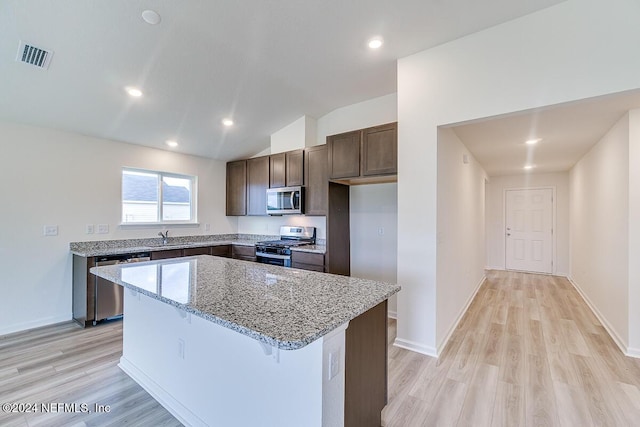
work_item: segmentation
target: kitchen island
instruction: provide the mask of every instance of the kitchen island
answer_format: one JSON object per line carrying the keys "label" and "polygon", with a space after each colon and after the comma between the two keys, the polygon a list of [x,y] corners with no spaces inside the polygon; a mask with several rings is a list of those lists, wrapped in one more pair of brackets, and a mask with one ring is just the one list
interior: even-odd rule
{"label": "kitchen island", "polygon": [[186,425],[334,426],[379,423],[380,411],[386,402],[386,300],[400,290],[400,286],[353,278],[287,268],[205,255],[166,260],[91,268],[92,273],[126,287],[125,296],[123,355],[119,366]]}

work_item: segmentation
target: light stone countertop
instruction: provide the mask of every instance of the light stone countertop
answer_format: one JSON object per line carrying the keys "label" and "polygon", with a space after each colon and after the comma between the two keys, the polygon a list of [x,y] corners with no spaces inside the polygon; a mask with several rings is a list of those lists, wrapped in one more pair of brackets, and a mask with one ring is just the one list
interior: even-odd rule
{"label": "light stone countertop", "polygon": [[275,347],[290,350],[302,348],[383,301],[400,290],[398,285],[344,276],[295,269],[205,255],[172,259],[97,267],[90,268],[93,274],[161,301]]}
{"label": "light stone countertop", "polygon": [[[141,239],[103,240],[99,241],[71,242],[70,247],[71,253],[82,257],[105,256],[145,252],[202,247],[208,246],[229,245],[255,246],[256,242],[280,238],[276,235],[229,234],[222,235],[189,236],[169,237],[167,245],[161,244],[161,237]],[[292,250],[317,253],[326,253],[326,246],[321,244],[304,246],[299,248],[292,248]]]}

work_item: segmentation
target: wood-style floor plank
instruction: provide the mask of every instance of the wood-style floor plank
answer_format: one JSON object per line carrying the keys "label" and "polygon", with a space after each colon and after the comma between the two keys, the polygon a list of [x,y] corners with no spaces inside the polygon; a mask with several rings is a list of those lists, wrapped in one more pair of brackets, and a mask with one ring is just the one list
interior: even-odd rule
{"label": "wood-style floor plank", "polygon": [[[384,427],[442,426],[483,426],[502,427],[539,425],[578,426],[640,426],[640,360],[625,357],[568,280],[560,277],[512,272],[487,271],[487,277],[439,358],[433,358],[393,346],[397,325],[395,320],[389,321],[389,378],[388,403],[381,415]],[[97,403],[111,406],[109,413],[79,413],[17,414],[0,412],[0,426],[170,426],[182,425],[117,366],[122,350],[122,322],[108,322],[97,327],[82,329],[71,323],[60,324],[0,337],[0,401],[5,402],[28,402]]]}
{"label": "wood-style floor plank", "polygon": [[[419,360],[427,366],[410,384],[410,393],[394,393],[383,413],[383,426],[418,426],[422,425],[473,426],[640,426],[640,361],[624,356],[574,288],[566,278],[515,272],[487,271],[487,277],[436,363],[428,357]],[[403,371],[402,349],[396,349],[394,370]],[[390,378],[389,389],[407,388],[407,381],[396,382]],[[406,359],[413,361],[409,372],[420,371],[415,359]],[[395,320],[390,330],[395,332]]]}

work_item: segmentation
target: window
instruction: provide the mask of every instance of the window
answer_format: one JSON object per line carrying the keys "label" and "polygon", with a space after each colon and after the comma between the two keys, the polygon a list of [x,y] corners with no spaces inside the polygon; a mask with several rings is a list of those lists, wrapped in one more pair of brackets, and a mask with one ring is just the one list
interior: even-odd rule
{"label": "window", "polygon": [[161,172],[122,168],[122,224],[194,223],[196,223],[195,210],[196,177]]}

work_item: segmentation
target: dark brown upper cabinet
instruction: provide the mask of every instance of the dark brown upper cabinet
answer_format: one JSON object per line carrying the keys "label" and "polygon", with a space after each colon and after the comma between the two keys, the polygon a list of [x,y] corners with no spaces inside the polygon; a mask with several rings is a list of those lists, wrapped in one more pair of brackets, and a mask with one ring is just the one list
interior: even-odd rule
{"label": "dark brown upper cabinet", "polygon": [[226,165],[226,216],[242,216],[247,214],[247,160],[239,160],[241,161],[228,162]]}
{"label": "dark brown upper cabinet", "polygon": [[326,216],[328,211],[328,155],[327,144],[317,146],[309,147],[304,150],[304,170],[306,187],[305,188],[305,215],[313,215]]}
{"label": "dark brown upper cabinet", "polygon": [[285,153],[280,153],[278,154],[274,154],[269,156],[270,167],[269,178],[269,187],[271,188],[286,187],[286,157]]}
{"label": "dark brown upper cabinet", "polygon": [[286,152],[286,186],[300,186],[304,185],[304,149],[295,150]]}
{"label": "dark brown upper cabinet", "polygon": [[368,128],[327,137],[329,169],[329,179],[346,184],[359,184],[377,182],[393,182],[397,173],[397,123],[393,123]]}
{"label": "dark brown upper cabinet", "polygon": [[397,127],[396,123],[393,123],[362,130],[362,176],[397,174]]}
{"label": "dark brown upper cabinet", "polygon": [[294,186],[300,186],[304,185],[304,150],[300,149],[282,153],[269,155],[270,165],[270,174],[269,187],[274,188]]}
{"label": "dark brown upper cabinet", "polygon": [[267,215],[266,208],[266,190],[269,186],[270,177],[269,176],[270,163],[269,156],[253,158],[247,160],[247,210],[246,215]]}
{"label": "dark brown upper cabinet", "polygon": [[330,136],[327,137],[327,144],[329,156],[329,179],[351,178],[360,176],[360,159],[361,137],[361,131],[354,131]]}

